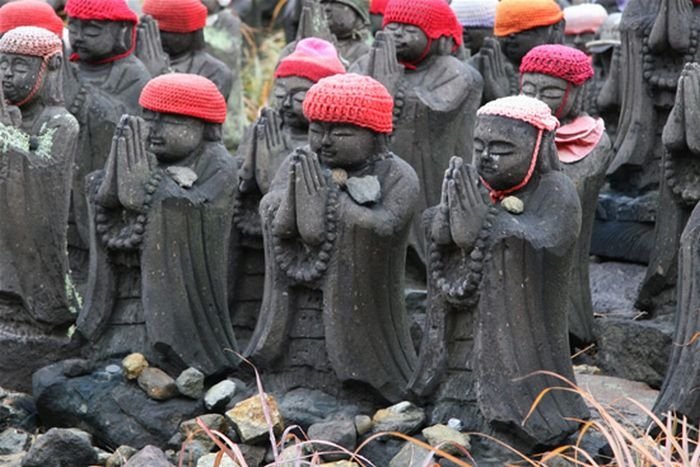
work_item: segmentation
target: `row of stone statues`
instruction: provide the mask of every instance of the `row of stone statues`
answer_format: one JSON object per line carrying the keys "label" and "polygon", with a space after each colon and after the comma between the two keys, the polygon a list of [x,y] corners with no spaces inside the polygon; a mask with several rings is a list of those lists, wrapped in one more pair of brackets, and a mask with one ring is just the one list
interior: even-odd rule
{"label": "row of stone statues", "polygon": [[[367,5],[355,0],[304,3],[298,37],[284,53],[275,72],[274,101],[248,129],[235,157],[223,145],[233,76],[229,68],[203,50],[207,9],[196,0],[144,1],[143,11],[153,17],[141,21],[123,0],[68,0],[66,7],[71,53],[68,64],[55,18],[46,13],[46,23],[8,28],[0,39],[2,166],[7,221],[0,230],[2,321],[16,333],[62,334],[73,321],[85,354],[97,360],[139,351],[163,368],[178,371],[192,365],[211,377],[235,369],[240,351],[262,369],[272,388],[283,391],[306,385],[344,400],[397,401],[407,397],[431,404],[435,420],[459,414],[477,429],[487,428],[525,447],[562,443],[589,414],[580,396],[566,391],[550,392],[523,424],[537,395],[559,383],[553,373],[573,381],[568,334],[581,343],[593,341],[588,259],[598,197],[610,165],[619,169],[624,145],[614,154],[602,118],[587,113],[595,69],[585,52],[563,45],[565,15],[554,1],[503,0],[494,6],[493,38],[475,32],[466,51],[462,25],[444,0],[390,0],[383,11],[382,29],[369,41]],[[635,106],[663,99],[671,116],[662,138],[672,156],[665,156],[665,187],[689,203],[694,193],[692,159],[674,155],[695,149],[692,102],[700,75],[696,66],[687,66],[677,86],[673,69],[660,78],[651,56],[670,44],[691,58],[695,37],[682,37],[659,14],[638,57],[624,47],[599,65],[613,78],[637,62],[645,67],[642,78],[661,90]],[[404,300],[404,279],[407,261],[427,269],[427,315],[421,346],[413,346]],[[683,241],[681,292],[678,338],[693,341],[692,286],[682,282],[692,277],[692,220]],[[687,381],[693,346],[678,351],[660,406],[680,410],[677,377]],[[653,137],[628,122],[623,112],[617,140]],[[634,97],[631,78],[622,85],[609,78],[600,91],[619,85],[623,105]],[[66,245],[82,296],[82,304],[69,281]],[[663,12],[688,9],[681,0],[664,0]],[[19,0],[13,8],[42,8],[37,0]],[[589,26],[580,23],[568,35],[586,35]],[[19,15],[15,21],[38,22],[35,17]]]}

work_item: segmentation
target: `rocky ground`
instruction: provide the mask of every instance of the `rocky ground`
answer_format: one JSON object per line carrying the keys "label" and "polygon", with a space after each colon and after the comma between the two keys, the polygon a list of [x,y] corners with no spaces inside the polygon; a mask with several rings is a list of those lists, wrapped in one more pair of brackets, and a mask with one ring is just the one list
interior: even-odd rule
{"label": "rocky ground", "polygon": [[[257,466],[279,460],[278,465],[294,465],[292,459],[302,454],[303,444],[276,454],[270,446],[268,426],[272,426],[278,440],[285,428],[297,423],[307,428],[309,438],[333,443],[314,446],[320,451],[352,450],[375,433],[389,431],[404,433],[434,446],[449,442],[456,446],[449,451],[460,458],[464,449],[470,449],[481,465],[504,465],[504,455],[487,448],[481,438],[460,433],[461,421],[453,419],[446,425],[426,426],[426,412],[407,401],[370,414],[357,407],[339,407],[334,399],[317,391],[297,390],[274,399],[263,409],[256,388],[237,379],[228,379],[213,385],[193,368],[180,375],[167,375],[135,355],[125,361],[117,361],[94,367],[81,360],[73,360],[45,368],[34,377],[33,396],[0,389],[0,466],[25,467],[72,467],[93,465],[141,467],[177,466],[181,456],[184,466],[213,467],[218,447],[200,428],[195,419],[198,415],[207,426],[223,434],[239,446],[248,466]],[[578,385],[634,429],[643,428],[647,419],[645,412],[626,398],[632,398],[651,409],[662,380],[672,333],[672,317],[644,321],[632,304],[645,268],[635,265],[605,262],[591,264],[591,274],[599,340],[595,345],[582,350],[575,360]],[[406,467],[422,465],[427,451],[397,438],[383,438],[371,442],[361,452],[379,467]],[[415,286],[408,298],[419,322],[424,293]],[[583,445],[595,455],[605,444],[601,436],[588,436]],[[328,454],[323,458],[327,466],[350,467],[352,463],[336,462],[343,456]],[[593,410],[593,419],[601,421],[600,414]],[[243,465],[225,461],[222,466]],[[45,431],[45,426],[65,426]]]}

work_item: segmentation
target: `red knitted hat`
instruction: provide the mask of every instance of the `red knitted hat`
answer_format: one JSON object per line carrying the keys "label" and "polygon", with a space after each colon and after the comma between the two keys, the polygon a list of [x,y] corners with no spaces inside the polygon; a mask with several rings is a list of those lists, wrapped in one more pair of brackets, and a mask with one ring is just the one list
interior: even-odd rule
{"label": "red knitted hat", "polygon": [[34,26],[46,29],[61,37],[63,33],[63,22],[50,5],[40,0],[21,0],[8,3],[0,7],[0,34],[3,34],[12,29],[23,26]]}
{"label": "red knitted hat", "polygon": [[275,72],[275,78],[294,76],[302,77],[310,80],[316,82],[325,77],[345,72],[345,68],[338,57],[337,51],[331,43],[322,39],[311,37],[300,40],[297,44],[293,53],[281,60]]}
{"label": "red knitted hat", "polygon": [[383,27],[391,23],[397,23],[410,24],[419,27],[429,39],[437,39],[443,36],[451,37],[457,46],[462,44],[462,27],[459,23],[453,11],[445,0],[389,0],[386,6],[383,19]]}
{"label": "red knitted hat", "polygon": [[129,8],[125,0],[67,0],[65,10],[69,17],[84,20],[111,21],[122,21],[134,23],[138,23],[138,17],[136,13]]}
{"label": "red knitted hat", "polygon": [[383,15],[386,9],[387,4],[389,0],[371,0],[370,4],[369,11],[372,14],[376,14]]}
{"label": "red knitted hat", "polygon": [[500,0],[496,8],[494,27],[494,35],[498,37],[502,37],[539,27],[548,26],[558,23],[563,19],[564,15],[562,10],[554,0]]}
{"label": "red knitted hat", "polygon": [[221,124],[225,121],[227,109],[226,101],[214,83],[208,79],[198,75],[178,73],[172,73],[159,76],[149,81],[141,92],[139,103],[143,108],[156,112],[174,114],[194,117],[208,122]]}
{"label": "red knitted hat", "polygon": [[371,129],[379,133],[392,133],[393,98],[382,84],[370,77],[351,73],[339,74],[324,78],[310,88],[303,103],[304,114],[309,121],[316,121],[338,123],[347,123],[362,127]]}
{"label": "red knitted hat", "polygon": [[145,0],[143,4],[143,12],[153,17],[158,23],[159,29],[167,32],[182,33],[190,33],[204,28],[206,24],[207,14],[207,7],[199,0]]}
{"label": "red knitted hat", "polygon": [[520,70],[520,74],[529,73],[538,73],[556,77],[562,79],[575,86],[579,86],[595,75],[590,59],[586,54],[579,50],[571,47],[555,44],[548,44],[535,47],[528,52],[521,61]]}

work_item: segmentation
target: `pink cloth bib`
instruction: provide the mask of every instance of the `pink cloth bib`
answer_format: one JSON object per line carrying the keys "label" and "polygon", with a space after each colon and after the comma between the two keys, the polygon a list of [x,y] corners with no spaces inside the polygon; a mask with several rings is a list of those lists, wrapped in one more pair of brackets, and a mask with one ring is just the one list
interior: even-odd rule
{"label": "pink cloth bib", "polygon": [[560,161],[564,163],[574,163],[584,158],[593,151],[602,136],[605,129],[603,120],[600,118],[593,118],[586,115],[577,118],[571,122],[558,128],[556,132],[555,141]]}

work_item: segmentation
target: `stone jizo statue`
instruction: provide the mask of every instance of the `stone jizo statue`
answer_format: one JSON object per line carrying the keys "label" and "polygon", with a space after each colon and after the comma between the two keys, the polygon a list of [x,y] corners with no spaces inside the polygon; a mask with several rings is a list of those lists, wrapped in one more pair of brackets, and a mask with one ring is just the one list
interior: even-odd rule
{"label": "stone jizo statue", "polygon": [[598,31],[607,19],[608,15],[607,11],[602,5],[595,3],[582,3],[584,4],[574,5],[563,9],[565,22],[564,41],[566,44],[576,48],[583,52],[588,53],[586,44],[594,39]]}
{"label": "stone jizo statue", "polygon": [[493,33],[495,14],[498,0],[453,0],[450,5],[463,29],[463,40],[464,46],[469,52],[470,56],[476,55],[483,45],[486,37],[492,37]]}
{"label": "stone jizo statue", "polygon": [[574,182],[580,199],[582,214],[581,232],[575,250],[575,259],[572,269],[569,287],[569,331],[576,343],[589,343],[595,339],[593,332],[593,310],[591,297],[589,271],[591,237],[600,190],[605,182],[605,176],[613,155],[609,138],[606,134],[603,119],[588,116],[583,109],[586,85],[595,74],[588,55],[578,50],[564,45],[544,45],[533,48],[524,58],[520,65],[521,93],[527,96],[534,97],[546,103],[561,123],[556,131],[555,142],[562,169]]}
{"label": "stone jizo statue", "polygon": [[270,387],[282,391],[301,386],[321,390],[337,397],[376,403],[401,401],[405,394],[406,384],[412,373],[416,357],[410,336],[404,301],[404,270],[406,245],[411,220],[417,203],[419,184],[415,173],[409,165],[388,150],[386,138],[392,129],[392,97],[382,85],[371,78],[354,74],[340,74],[322,79],[309,90],[304,101],[304,112],[309,122],[309,146],[298,149],[284,161],[261,204],[266,258],[266,283],[260,318],[247,351],[254,363],[265,370]]}
{"label": "stone jizo statue", "polygon": [[237,360],[232,351],[236,346],[227,299],[228,256],[233,203],[237,186],[237,160],[231,156],[221,142],[221,125],[226,115],[226,102],[213,82],[197,75],[172,73],[150,80],[140,97],[144,118],[125,115],[119,123],[105,169],[91,174],[87,182],[90,211],[90,274],[85,304],[77,321],[77,332],[88,341],[89,356],[95,360],[139,351],[161,368],[181,371],[190,366],[197,368],[207,375],[218,374],[235,366]]}
{"label": "stone jizo statue", "polygon": [[410,388],[432,400],[441,410],[433,413],[434,418],[464,417],[469,406],[477,406],[486,425],[474,428],[495,432],[496,436],[529,451],[538,447],[557,445],[578,428],[578,423],[569,419],[584,419],[588,417],[586,405],[578,394],[556,390],[545,395],[526,422],[526,417],[538,395],[547,388],[564,384],[559,380],[538,372],[548,371],[574,381],[569,351],[567,313],[569,274],[581,220],[580,206],[574,183],[561,171],[555,144],[555,131],[559,123],[546,104],[527,96],[514,96],[491,102],[479,110],[474,135],[474,166],[454,157],[445,175],[440,203],[425,214],[430,244],[429,283],[427,318],[419,363]]}

